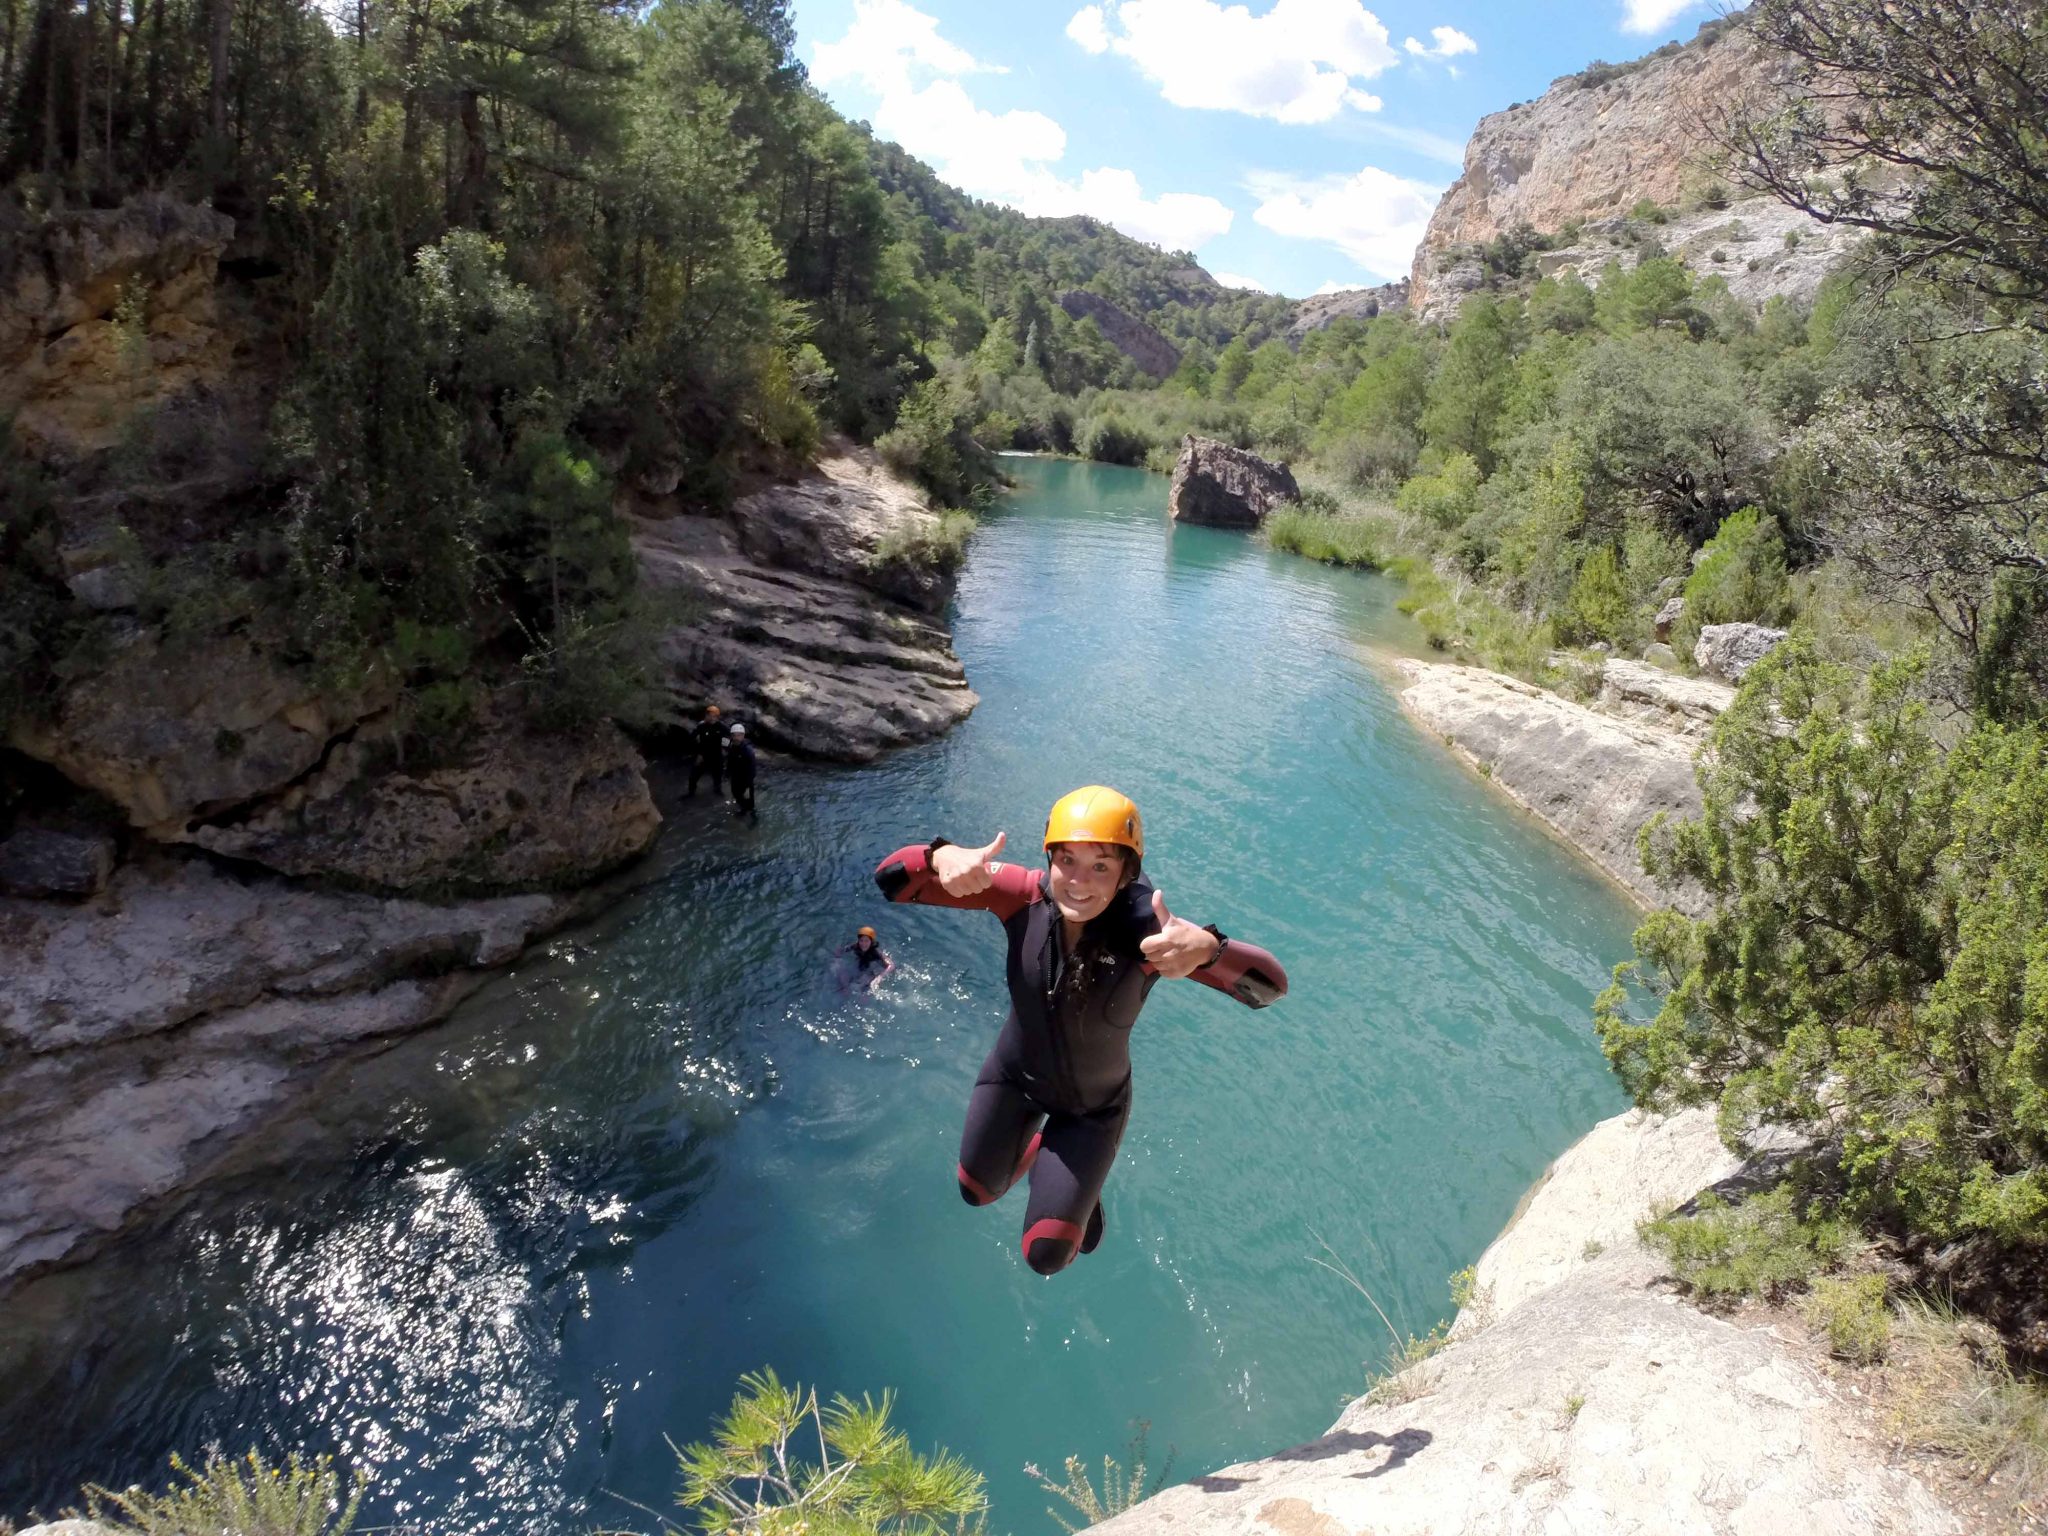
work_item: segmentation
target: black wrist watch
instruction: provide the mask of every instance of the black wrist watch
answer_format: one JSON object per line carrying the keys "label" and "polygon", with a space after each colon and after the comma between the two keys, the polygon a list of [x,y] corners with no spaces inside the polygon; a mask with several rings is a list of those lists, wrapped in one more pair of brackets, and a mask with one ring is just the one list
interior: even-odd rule
{"label": "black wrist watch", "polygon": [[928,869],[931,865],[932,858],[938,849],[947,846],[952,846],[948,840],[942,837],[936,837],[926,845],[925,852]]}
{"label": "black wrist watch", "polygon": [[1229,944],[1228,936],[1223,933],[1217,925],[1211,924],[1202,925],[1202,930],[1216,938],[1218,942],[1216,954],[1208,961],[1196,968],[1201,969],[1212,966],[1220,960]]}

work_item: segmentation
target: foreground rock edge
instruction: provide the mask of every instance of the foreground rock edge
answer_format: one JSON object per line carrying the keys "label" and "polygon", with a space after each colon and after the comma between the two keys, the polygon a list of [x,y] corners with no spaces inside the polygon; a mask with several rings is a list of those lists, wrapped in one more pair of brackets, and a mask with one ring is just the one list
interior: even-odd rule
{"label": "foreground rock edge", "polygon": [[1631,1112],[1602,1123],[1558,1161],[1477,1267],[1477,1295],[1445,1349],[1405,1373],[1375,1401],[1356,1399],[1320,1440],[1194,1478],[1094,1528],[1118,1536],[1213,1532],[1241,1536],[1444,1536],[1504,1532],[1700,1533],[1710,1536],[1775,1530],[1886,1536],[1958,1536],[1967,1526],[1911,1469],[1894,1464],[1863,1403],[1766,1326],[1711,1316],[1678,1297],[1662,1264],[1635,1239],[1635,1221],[1740,1173],[1715,1134],[1708,1109],[1665,1118]]}

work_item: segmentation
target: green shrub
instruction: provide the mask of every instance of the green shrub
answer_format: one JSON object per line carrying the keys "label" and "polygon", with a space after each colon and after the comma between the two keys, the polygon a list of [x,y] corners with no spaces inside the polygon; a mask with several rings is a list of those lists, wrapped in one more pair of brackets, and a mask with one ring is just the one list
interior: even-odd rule
{"label": "green shrub", "polygon": [[1479,490],[1483,477],[1477,461],[1469,454],[1453,451],[1434,472],[1414,476],[1403,485],[1396,497],[1396,505],[1401,512],[1420,519],[1441,530],[1455,529],[1470,519],[1479,509]]}
{"label": "green shrub", "polygon": [[[1659,912],[1636,930],[1637,958],[1595,1004],[1604,1051],[1640,1105],[1717,1102],[1727,1135],[1764,1122],[1799,1126],[1836,1148],[1845,1208],[1942,1240],[1977,1232],[2015,1243],[2048,1241],[2048,1091],[2043,1090],[2042,1023],[2048,1012],[2048,727],[1980,725],[1950,748],[1929,699],[1925,656],[1885,662],[1864,675],[1822,660],[1808,638],[1797,634],[1761,662],[1715,728],[1701,818],[1649,839],[1649,866],[1665,878],[1698,880],[1712,906],[1701,921]],[[1638,1021],[1623,982],[1639,978],[1659,1002],[1654,1017]]]}
{"label": "green shrub", "polygon": [[1602,642],[1619,647],[1630,646],[1636,638],[1639,627],[1637,607],[1630,600],[1612,549],[1604,545],[1594,551],[1581,566],[1557,621],[1558,637],[1568,643]]}
{"label": "green shrub", "polygon": [[1802,1309],[1808,1325],[1827,1335],[1832,1355],[1858,1364],[1871,1365],[1883,1359],[1890,1341],[1891,1323],[1885,1278],[1878,1273],[1843,1277],[1824,1277],[1815,1281]]}
{"label": "green shrub", "polygon": [[1645,197],[1632,206],[1629,215],[1631,219],[1660,225],[1668,222],[1668,215],[1665,209],[1653,199]]}
{"label": "green shrub", "polygon": [[1083,456],[1095,461],[1130,466],[1143,464],[1152,445],[1141,433],[1126,424],[1114,412],[1085,421],[1078,432],[1076,446]]}
{"label": "green shrub", "polygon": [[1149,1425],[1142,1422],[1127,1451],[1129,1464],[1105,1453],[1099,1490],[1080,1456],[1069,1455],[1064,1462],[1065,1482],[1055,1482],[1032,1463],[1023,1468],[1045,1492],[1055,1495],[1082,1519],[1078,1525],[1060,1510],[1048,1507],[1047,1514],[1068,1533],[1077,1533],[1127,1511],[1162,1488],[1171,1469],[1175,1454],[1170,1449],[1163,1464],[1148,1476]]}
{"label": "green shrub", "polygon": [[1686,649],[1701,628],[1712,623],[1751,622],[1776,626],[1790,617],[1791,592],[1782,536],[1775,521],[1754,507],[1745,507],[1728,517],[1703,549],[1684,590],[1686,605],[1683,626]]}
{"label": "green shrub", "polygon": [[1674,1215],[1645,1223],[1639,1231],[1644,1240],[1666,1256],[1677,1279],[1694,1291],[1709,1297],[1774,1297],[1804,1287],[1813,1276],[1838,1264],[1856,1246],[1856,1231],[1846,1222],[1825,1216],[1803,1217],[1797,1209],[1793,1189],[1787,1184],[1732,1205],[1710,1192],[1699,1197],[1693,1215]]}
{"label": "green shrub", "polygon": [[943,1449],[926,1458],[914,1452],[907,1437],[889,1423],[894,1394],[855,1402],[841,1395],[822,1406],[814,1390],[782,1384],[772,1370],[742,1376],[741,1389],[710,1441],[694,1443],[677,1452],[683,1483],[677,1502],[695,1511],[706,1534],[817,1531],[843,1536],[933,1536],[979,1517],[986,1509],[983,1477]]}
{"label": "green shrub", "polygon": [[174,1454],[171,1469],[186,1482],[157,1495],[133,1486],[121,1493],[91,1485],[86,1490],[88,1518],[149,1536],[342,1536],[353,1527],[367,1484],[359,1473],[344,1496],[344,1481],[325,1456],[305,1463],[295,1454],[277,1467],[253,1451],[236,1461],[210,1455],[201,1469],[195,1471]]}
{"label": "green shrub", "polygon": [[880,539],[868,560],[869,567],[877,569],[894,564],[920,571],[929,570],[951,575],[964,564],[968,542],[979,523],[971,513],[950,509],[929,523],[921,519],[891,530]]}
{"label": "green shrub", "polygon": [[995,482],[994,466],[985,447],[973,437],[974,401],[955,382],[942,375],[921,382],[906,396],[900,408],[895,426],[876,440],[876,448],[893,469],[923,486],[932,496],[947,506],[965,506]]}

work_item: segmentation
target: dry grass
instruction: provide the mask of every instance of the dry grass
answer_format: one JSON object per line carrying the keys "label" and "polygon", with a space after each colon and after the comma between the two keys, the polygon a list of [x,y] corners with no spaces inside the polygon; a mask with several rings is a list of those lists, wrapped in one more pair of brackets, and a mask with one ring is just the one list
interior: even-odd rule
{"label": "dry grass", "polygon": [[1886,1373],[1892,1431],[1903,1445],[1954,1457],[1974,1480],[1996,1490],[2017,1511],[2048,1515],[2048,1383],[2014,1374],[1995,1330],[1945,1304],[1921,1301],[1901,1306],[1894,1322],[1891,1361]]}

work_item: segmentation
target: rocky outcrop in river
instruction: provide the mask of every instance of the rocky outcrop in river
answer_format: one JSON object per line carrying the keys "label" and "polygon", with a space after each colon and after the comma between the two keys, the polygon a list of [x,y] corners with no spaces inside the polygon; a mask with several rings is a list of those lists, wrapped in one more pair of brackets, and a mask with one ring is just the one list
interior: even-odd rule
{"label": "rocky outcrop in river", "polygon": [[1300,490],[1289,468],[1229,444],[1189,434],[1185,437],[1169,490],[1169,511],[1174,521],[1222,528],[1257,529],[1275,507],[1300,501]]}
{"label": "rocky outcrop in river", "polygon": [[740,713],[759,740],[813,757],[856,762],[944,733],[977,705],[942,621],[953,583],[929,562],[890,554],[937,538],[940,520],[916,490],[888,474],[873,451],[841,443],[801,479],[744,496],[726,517],[688,512],[672,499],[640,505],[632,534],[644,582],[681,604],[685,615],[661,643],[669,686],[680,712],[692,718],[709,702]]}
{"label": "rocky outcrop in river", "polygon": [[1739,1172],[1715,1134],[1711,1110],[1660,1120],[1634,1112],[1603,1124],[1554,1165],[1519,1217],[1478,1262],[1475,1297],[1446,1348],[1353,1402],[1326,1435],[1305,1445],[1198,1477],[1092,1529],[1104,1536],[1468,1536],[1558,1532],[1742,1536],[1793,1531],[1852,1536],[1958,1536],[1964,1527],[1947,1503],[1893,1457],[1887,1434],[1867,1404],[1809,1348],[1756,1321],[1712,1316],[1678,1297],[1663,1265],[1636,1240],[1635,1223]]}
{"label": "rocky outcrop in river", "polygon": [[1663,886],[1642,871],[1637,848],[1638,831],[1656,815],[1696,816],[1703,805],[1692,762],[1711,720],[1733,699],[1733,690],[1709,681],[1676,677],[1637,663],[1610,660],[1602,670],[1598,707],[1578,704],[1531,684],[1474,668],[1409,661],[1400,664],[1408,682],[1401,704],[1424,728],[1439,736],[1498,787],[1645,903],[1698,913],[1703,894],[1690,888]]}

